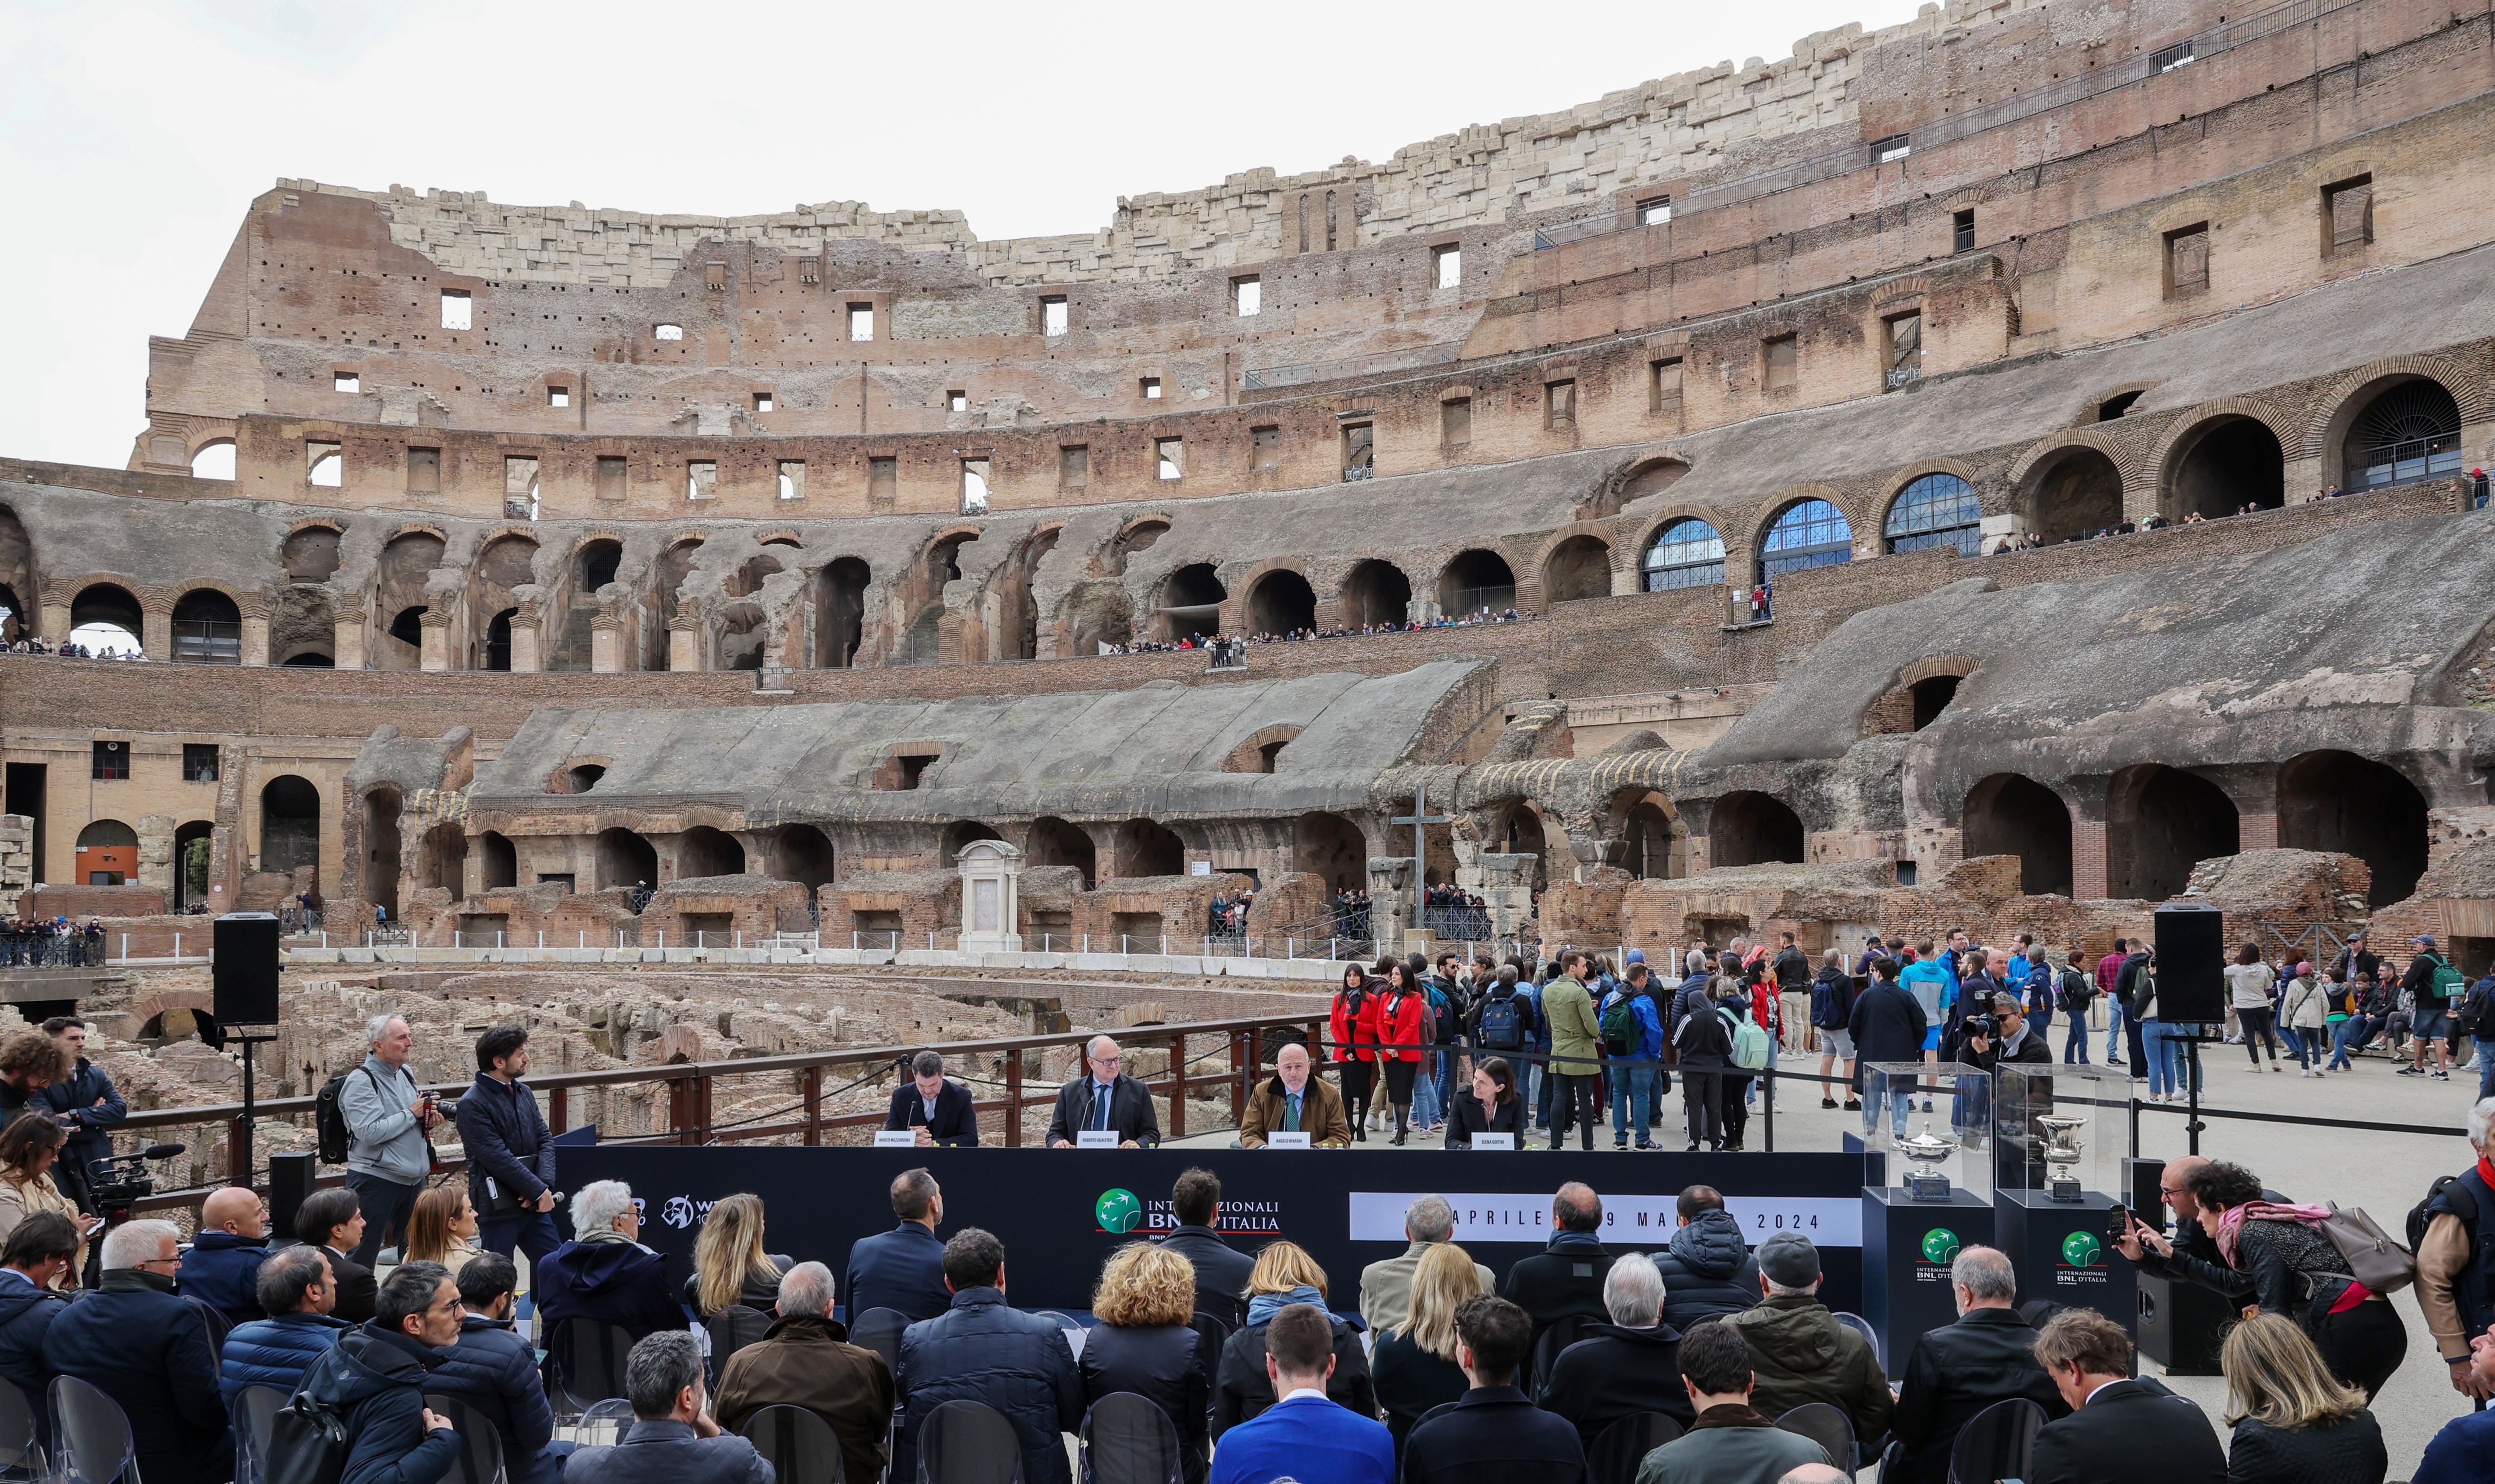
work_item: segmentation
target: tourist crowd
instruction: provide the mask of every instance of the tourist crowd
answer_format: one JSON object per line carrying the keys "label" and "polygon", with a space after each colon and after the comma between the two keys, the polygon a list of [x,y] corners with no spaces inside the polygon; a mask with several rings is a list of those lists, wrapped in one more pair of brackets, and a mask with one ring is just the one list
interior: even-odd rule
{"label": "tourist crowd", "polygon": [[1382,622],[1337,626],[1320,631],[1311,625],[1278,633],[1260,630],[1244,636],[1189,636],[1175,640],[1138,640],[1103,647],[1102,654],[1216,651],[1218,664],[1221,652],[1235,651],[1248,645],[1308,642],[1514,622],[1529,618],[1511,606],[1495,612],[1486,607],[1463,616],[1445,616],[1427,621]]}
{"label": "tourist crowd", "polygon": [[63,657],[135,661],[145,661],[148,657],[135,646],[125,650],[111,645],[97,649],[76,642],[53,643],[36,636],[24,636],[6,646],[7,652]]}
{"label": "tourist crowd", "polygon": [[47,918],[0,919],[0,967],[101,967],[106,963],[107,936],[100,919],[91,917],[82,928],[63,916]]}

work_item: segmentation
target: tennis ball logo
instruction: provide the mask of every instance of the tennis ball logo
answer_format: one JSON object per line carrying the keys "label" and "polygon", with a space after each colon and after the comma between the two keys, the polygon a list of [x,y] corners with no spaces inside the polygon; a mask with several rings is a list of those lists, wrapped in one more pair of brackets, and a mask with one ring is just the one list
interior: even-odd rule
{"label": "tennis ball logo", "polygon": [[2067,1265],[2082,1268],[2095,1266],[2102,1260],[2104,1249],[2101,1240],[2092,1232],[2081,1230],[2070,1233],[2061,1244],[2061,1256]]}
{"label": "tennis ball logo", "polygon": [[1095,1220],[1100,1229],[1113,1234],[1124,1234],[1131,1231],[1142,1219],[1144,1212],[1142,1203],[1134,1194],[1123,1188],[1113,1188],[1102,1193],[1095,1201]]}
{"label": "tennis ball logo", "polygon": [[1936,1264],[1951,1262],[1960,1249],[1960,1240],[1956,1233],[1947,1228],[1932,1228],[1925,1234],[1921,1246],[1925,1260]]}

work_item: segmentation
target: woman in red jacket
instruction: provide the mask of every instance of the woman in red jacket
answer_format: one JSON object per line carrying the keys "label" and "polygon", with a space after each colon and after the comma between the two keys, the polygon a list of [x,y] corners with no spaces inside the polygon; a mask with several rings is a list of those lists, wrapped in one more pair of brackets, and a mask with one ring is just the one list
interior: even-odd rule
{"label": "woman in red jacket", "polygon": [[1424,1045],[1431,1042],[1427,990],[1408,964],[1399,961],[1390,968],[1387,992],[1380,998],[1379,1036],[1381,1046],[1401,1049],[1381,1049],[1378,1055],[1384,1070],[1388,1097],[1393,1108],[1396,1131],[1390,1142],[1398,1146],[1406,1143],[1408,1115]]}
{"label": "woman in red jacket", "polygon": [[1331,1034],[1343,1100],[1354,1141],[1366,1141],[1366,1116],[1371,1104],[1383,985],[1371,979],[1363,967],[1356,963],[1346,966],[1341,986],[1334,997],[1331,1015]]}

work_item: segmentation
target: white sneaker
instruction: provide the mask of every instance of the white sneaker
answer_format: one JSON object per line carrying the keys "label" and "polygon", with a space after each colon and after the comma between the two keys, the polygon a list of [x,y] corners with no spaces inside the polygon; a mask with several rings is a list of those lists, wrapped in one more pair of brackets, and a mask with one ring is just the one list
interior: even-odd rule
{"label": "white sneaker", "polygon": [[2316,1075],[2310,1068],[2305,1069],[2300,1069],[2300,1075],[2309,1078]]}

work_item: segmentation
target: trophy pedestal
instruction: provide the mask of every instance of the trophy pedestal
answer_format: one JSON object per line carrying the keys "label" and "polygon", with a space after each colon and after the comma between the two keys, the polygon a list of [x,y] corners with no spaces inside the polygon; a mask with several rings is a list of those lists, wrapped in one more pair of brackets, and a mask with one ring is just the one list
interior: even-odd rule
{"label": "trophy pedestal", "polygon": [[2093,1308],[2131,1330],[2137,1325],[2136,1268],[2112,1250],[2106,1236],[2113,1199],[2101,1194],[2080,1192],[2076,1201],[2062,1199],[2050,1192],[2001,1191],[1995,1196],[1997,1244],[2011,1259],[2018,1276],[2020,1303],[2042,1298],[2059,1305]]}
{"label": "trophy pedestal", "polygon": [[1956,1317],[1949,1265],[1958,1250],[1971,1245],[1995,1245],[1995,1208],[1960,1187],[1950,1191],[1947,1200],[1916,1200],[1901,1187],[1865,1187],[1864,1194],[1864,1316],[1881,1338],[1884,1366],[1893,1373],[1899,1373],[1924,1331],[1955,1322]]}

